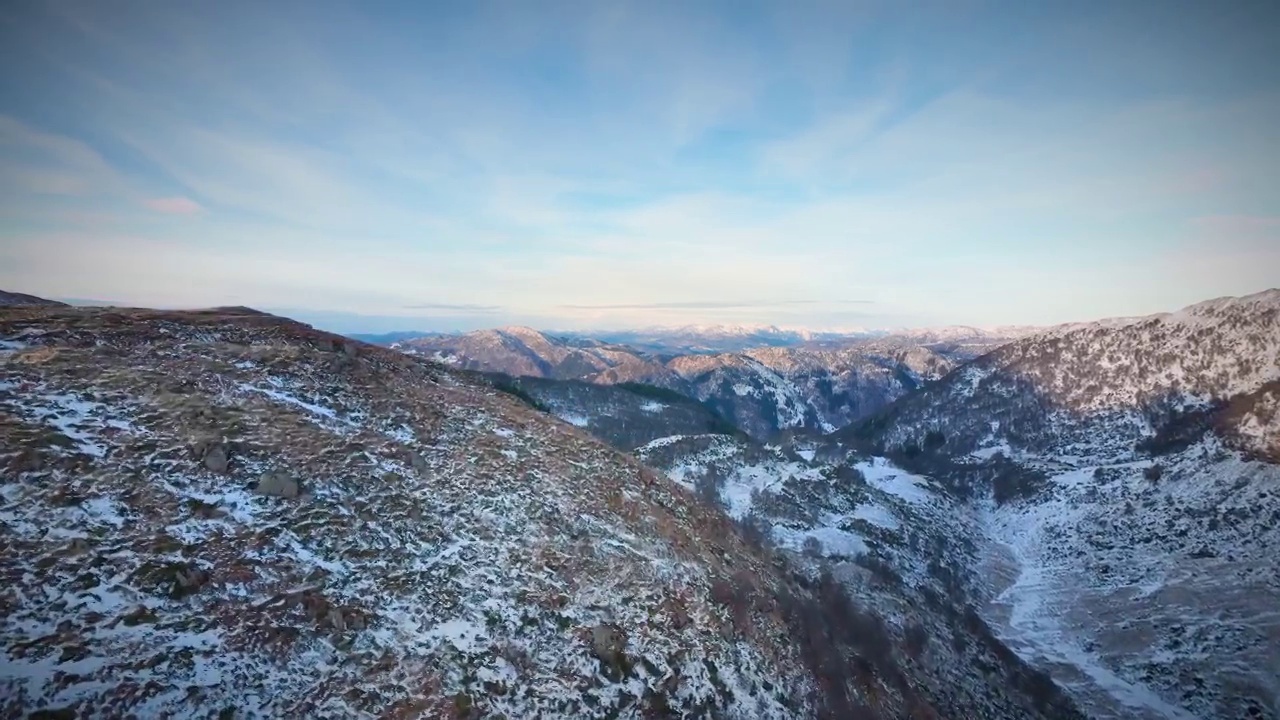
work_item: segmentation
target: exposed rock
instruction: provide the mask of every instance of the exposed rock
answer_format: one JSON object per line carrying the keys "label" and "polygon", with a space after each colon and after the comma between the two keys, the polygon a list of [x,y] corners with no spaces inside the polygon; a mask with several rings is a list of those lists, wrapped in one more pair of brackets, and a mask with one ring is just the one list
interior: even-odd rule
{"label": "exposed rock", "polygon": [[267,471],[261,475],[254,489],[260,494],[289,499],[295,499],[299,493],[299,485],[289,474],[283,471]]}
{"label": "exposed rock", "polygon": [[203,463],[206,468],[213,472],[222,474],[227,472],[229,463],[228,453],[225,445],[217,444],[209,448],[204,454]]}
{"label": "exposed rock", "polygon": [[347,625],[341,610],[335,607],[330,609],[327,618],[328,624],[338,632],[342,632],[346,630]]}
{"label": "exposed rock", "polygon": [[428,469],[428,465],[425,459],[418,453],[414,451],[407,451],[408,459],[412,467],[420,475],[425,474]]}
{"label": "exposed rock", "polygon": [[591,631],[591,639],[592,651],[596,658],[600,660],[606,674],[619,678],[626,675],[630,667],[630,663],[625,653],[627,642],[627,635],[624,629],[614,624],[601,624],[593,627]]}

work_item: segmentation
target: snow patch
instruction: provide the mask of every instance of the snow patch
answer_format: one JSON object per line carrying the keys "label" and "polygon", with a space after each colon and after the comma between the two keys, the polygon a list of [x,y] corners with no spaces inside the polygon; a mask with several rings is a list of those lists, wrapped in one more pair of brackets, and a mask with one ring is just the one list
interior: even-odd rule
{"label": "snow patch", "polygon": [[866,462],[859,463],[855,466],[872,486],[913,504],[928,503],[937,497],[929,488],[925,478],[908,473],[894,466],[885,458],[876,457]]}

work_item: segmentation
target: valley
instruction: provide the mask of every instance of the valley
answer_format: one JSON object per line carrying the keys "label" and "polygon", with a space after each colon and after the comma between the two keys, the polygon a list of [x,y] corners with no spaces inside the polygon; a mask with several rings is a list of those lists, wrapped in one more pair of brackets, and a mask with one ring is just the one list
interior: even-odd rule
{"label": "valley", "polygon": [[[829,422],[819,410],[813,377],[840,377],[850,355],[784,347],[676,356],[665,367],[702,382],[675,386],[744,434],[705,434],[674,421],[666,438],[662,414],[648,415],[647,432],[620,435],[607,418],[618,411],[585,393],[556,399],[558,380],[537,379],[553,413],[639,457],[741,522],[762,523],[778,548],[823,567],[888,571],[978,610],[1002,641],[1034,665],[1048,670],[1092,718],[1275,717],[1278,711],[1280,566],[1268,550],[1280,543],[1280,470],[1273,463],[1277,417],[1271,409],[1280,368],[1280,292],[1206,302],[1175,313],[1045,329],[968,359],[897,340],[858,341],[857,357],[886,359],[888,344],[897,348],[904,387],[881,383],[878,410]],[[754,371],[777,408],[797,408],[794,422],[752,423],[733,402],[761,387],[710,378]],[[948,529],[928,539],[903,530],[926,527]]]}

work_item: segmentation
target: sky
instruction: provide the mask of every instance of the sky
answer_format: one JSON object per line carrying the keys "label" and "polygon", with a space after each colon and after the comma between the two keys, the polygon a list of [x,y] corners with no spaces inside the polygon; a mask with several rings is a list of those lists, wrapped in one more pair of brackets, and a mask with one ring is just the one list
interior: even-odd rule
{"label": "sky", "polygon": [[559,329],[758,323],[824,329],[962,324],[1044,324],[1166,311],[1205,299],[1280,285],[1280,3],[1131,0],[1127,2],[634,2],[241,2],[15,1],[0,6],[0,289],[162,308],[249,304],[345,331],[454,330],[513,324]]}

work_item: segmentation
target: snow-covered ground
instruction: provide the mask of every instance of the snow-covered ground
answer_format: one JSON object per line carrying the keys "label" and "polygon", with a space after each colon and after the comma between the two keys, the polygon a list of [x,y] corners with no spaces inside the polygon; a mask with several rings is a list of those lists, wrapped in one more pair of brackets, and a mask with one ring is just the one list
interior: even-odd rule
{"label": "snow-covered ground", "polygon": [[929,488],[929,480],[921,476],[915,475],[896,467],[887,458],[875,457],[855,465],[871,485],[883,491],[910,503],[926,503],[938,499],[938,495]]}
{"label": "snow-covered ground", "polygon": [[1170,461],[1161,479],[1153,483],[1142,476],[1143,462],[1101,468],[1085,467],[1055,475],[1049,497],[984,510],[984,524],[991,536],[988,560],[997,593],[987,611],[1003,638],[1019,653],[1052,669],[1056,679],[1072,690],[1092,715],[1101,718],[1155,718],[1244,717],[1252,702],[1262,717],[1274,717],[1280,691],[1280,658],[1274,653],[1280,630],[1280,576],[1273,549],[1278,546],[1280,469],[1227,454],[1217,461],[1204,459],[1216,448],[1197,447]]}

